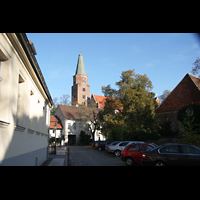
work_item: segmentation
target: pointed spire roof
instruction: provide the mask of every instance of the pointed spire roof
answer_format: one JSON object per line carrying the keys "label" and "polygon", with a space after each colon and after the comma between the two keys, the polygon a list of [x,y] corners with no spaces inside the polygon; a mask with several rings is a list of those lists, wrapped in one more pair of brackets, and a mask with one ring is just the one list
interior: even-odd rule
{"label": "pointed spire roof", "polygon": [[77,65],[76,71],[75,75],[86,75],[84,64],[83,59],[83,55],[82,57],[81,50],[80,52]]}

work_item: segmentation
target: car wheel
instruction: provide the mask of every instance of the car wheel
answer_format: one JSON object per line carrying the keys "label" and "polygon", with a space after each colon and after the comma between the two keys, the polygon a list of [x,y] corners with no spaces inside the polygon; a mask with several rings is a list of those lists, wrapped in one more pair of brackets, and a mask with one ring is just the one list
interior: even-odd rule
{"label": "car wheel", "polygon": [[164,162],[160,161],[156,161],[154,164],[154,166],[166,166],[166,164]]}
{"label": "car wheel", "polygon": [[114,152],[115,156],[119,157],[121,155],[121,151],[119,150],[117,150]]}
{"label": "car wheel", "polygon": [[135,161],[131,158],[130,157],[126,158],[125,162],[127,166],[132,166],[134,162]]}

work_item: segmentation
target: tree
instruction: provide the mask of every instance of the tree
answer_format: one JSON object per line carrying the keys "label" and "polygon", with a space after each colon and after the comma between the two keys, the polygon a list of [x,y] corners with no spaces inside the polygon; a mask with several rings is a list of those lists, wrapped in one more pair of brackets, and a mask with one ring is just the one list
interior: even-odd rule
{"label": "tree", "polygon": [[178,132],[173,129],[173,121],[171,119],[167,119],[169,120],[166,120],[161,123],[160,124],[158,128],[158,132],[161,136],[166,137],[174,137]]}
{"label": "tree", "polygon": [[[195,75],[199,73],[200,67],[200,58],[197,57],[196,61],[192,64],[196,67],[193,67],[192,70],[192,74],[194,74]],[[200,75],[199,76],[200,78]]]}
{"label": "tree", "polygon": [[70,101],[68,100],[70,97],[71,96],[67,94],[63,94],[61,98],[60,96],[60,104],[69,105],[70,105]]}
{"label": "tree", "polygon": [[53,98],[53,107],[51,111],[51,115],[54,115],[57,107],[58,105],[59,104],[70,105],[71,102],[68,100],[70,96],[71,95],[65,94],[63,94],[60,98],[60,102],[58,102],[58,98],[57,97]]}
{"label": "tree", "polygon": [[162,95],[159,96],[160,101],[162,102],[167,98],[170,93],[170,91],[168,90],[164,90]]}
{"label": "tree", "polygon": [[200,124],[199,126],[200,116],[200,105],[192,103],[190,104],[185,106],[181,109],[179,111],[177,117],[178,119],[182,124],[185,130],[187,130],[189,132],[193,132],[197,134],[200,134],[200,129],[199,131]]}
{"label": "tree", "polygon": [[[98,114],[100,110],[96,108],[96,106],[95,102],[90,101],[87,108],[85,105],[79,105],[80,109],[79,110],[79,116],[81,119],[81,120],[84,124],[88,123],[90,134],[91,132],[93,142],[95,139],[95,132],[100,129],[100,123],[99,116]],[[91,122],[89,123],[87,122]]]}
{"label": "tree", "polygon": [[58,98],[56,97],[54,98],[53,99],[53,107],[51,111],[51,115],[54,115],[58,104],[57,102]]}
{"label": "tree", "polygon": [[123,139],[130,139],[133,132],[139,129],[145,129],[149,131],[153,130],[155,124],[155,120],[154,118],[155,114],[154,110],[157,103],[154,98],[155,94],[153,92],[149,92],[153,89],[152,83],[145,73],[145,75],[140,75],[135,73],[134,68],[133,70],[123,71],[120,77],[122,79],[118,82],[116,82],[117,87],[118,85],[118,90],[112,89],[110,85],[102,87],[102,91],[107,98],[105,104],[103,114],[103,119],[104,123],[102,129],[104,134],[107,134],[104,132],[112,132],[113,128],[120,127],[124,131]]}

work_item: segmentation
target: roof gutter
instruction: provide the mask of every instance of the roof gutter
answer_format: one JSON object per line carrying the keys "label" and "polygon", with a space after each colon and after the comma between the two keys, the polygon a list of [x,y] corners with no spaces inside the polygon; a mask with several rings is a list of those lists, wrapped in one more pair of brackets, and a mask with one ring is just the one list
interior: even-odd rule
{"label": "roof gutter", "polygon": [[46,94],[51,105],[53,105],[53,102],[49,91],[44,78],[41,71],[37,61],[34,55],[34,53],[33,49],[32,49],[27,37],[25,33],[15,33],[15,34],[17,37],[26,54],[27,57],[32,66],[35,73]]}

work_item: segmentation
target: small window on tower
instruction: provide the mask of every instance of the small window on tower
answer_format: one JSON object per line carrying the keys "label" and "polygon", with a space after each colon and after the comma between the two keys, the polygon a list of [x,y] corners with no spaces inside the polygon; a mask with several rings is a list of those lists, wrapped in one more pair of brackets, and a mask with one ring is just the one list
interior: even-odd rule
{"label": "small window on tower", "polygon": [[85,88],[83,88],[83,91],[85,91]]}
{"label": "small window on tower", "polygon": [[85,99],[85,95],[83,95],[83,99]]}
{"label": "small window on tower", "polygon": [[75,83],[73,83],[75,86],[76,82],[76,81],[75,76],[73,82]]}

